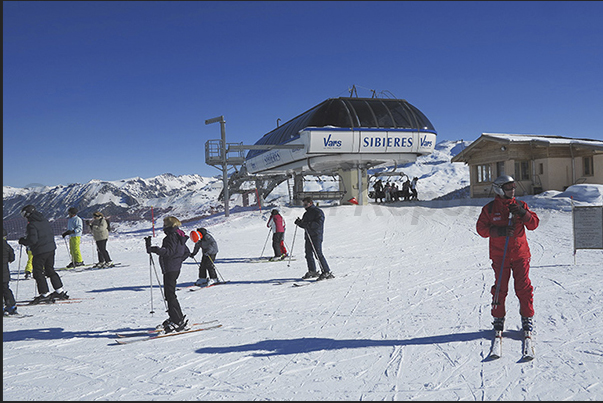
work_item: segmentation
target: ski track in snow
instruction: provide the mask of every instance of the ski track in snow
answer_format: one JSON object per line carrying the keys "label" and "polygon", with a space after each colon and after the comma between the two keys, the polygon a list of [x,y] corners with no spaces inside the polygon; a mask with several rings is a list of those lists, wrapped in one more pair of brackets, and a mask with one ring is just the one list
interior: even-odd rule
{"label": "ski track in snow", "polygon": [[[183,311],[193,321],[220,319],[222,328],[124,346],[113,346],[115,332],[155,326],[165,319],[163,302],[154,276],[153,308],[150,304],[150,262],[141,237],[118,235],[107,244],[112,257],[130,267],[59,273],[72,297],[95,297],[78,304],[18,308],[35,316],[20,320],[4,320],[3,395],[6,400],[511,400],[602,400],[603,351],[601,347],[602,251],[579,251],[574,266],[571,213],[541,209],[541,227],[527,235],[532,251],[531,277],[535,290],[536,360],[520,364],[521,348],[519,306],[511,285],[507,302],[507,319],[501,359],[485,362],[491,343],[490,291],[494,278],[487,252],[487,240],[476,235],[475,222],[482,206],[433,207],[425,203],[412,206],[326,207],[325,255],[336,278],[300,288],[290,287],[306,270],[301,229],[293,246],[297,261],[245,265],[234,257],[258,257],[268,229],[257,211],[238,214],[229,221],[216,220],[208,227],[219,242],[218,272],[231,283],[194,292],[177,291]],[[294,219],[303,212],[297,207],[282,210],[289,226],[286,236],[287,247],[293,244]],[[179,286],[196,281],[197,266],[190,258],[183,266]],[[19,299],[28,298],[34,290],[32,280],[19,282]],[[67,261],[67,253],[57,242],[57,262]],[[91,239],[83,238],[82,251],[89,260]],[[185,232],[199,225],[192,222]],[[161,234],[152,243],[161,244]]]}

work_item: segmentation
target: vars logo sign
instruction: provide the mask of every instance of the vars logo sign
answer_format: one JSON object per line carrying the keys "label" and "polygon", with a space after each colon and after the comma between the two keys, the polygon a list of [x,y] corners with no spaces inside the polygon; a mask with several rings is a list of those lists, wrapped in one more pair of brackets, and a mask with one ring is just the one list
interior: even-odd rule
{"label": "vars logo sign", "polygon": [[324,147],[327,148],[341,148],[342,144],[342,141],[340,140],[336,140],[332,139],[332,135],[330,133],[329,136],[327,138],[323,138]]}
{"label": "vars logo sign", "polygon": [[423,148],[427,147],[431,147],[433,146],[433,142],[431,140],[427,140],[427,137],[425,136],[420,138],[420,146]]}

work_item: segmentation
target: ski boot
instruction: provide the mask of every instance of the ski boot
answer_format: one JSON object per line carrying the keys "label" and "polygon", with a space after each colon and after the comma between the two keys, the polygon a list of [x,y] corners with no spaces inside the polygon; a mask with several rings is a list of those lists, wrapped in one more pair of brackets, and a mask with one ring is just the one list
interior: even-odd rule
{"label": "ski boot", "polygon": [[334,276],[331,271],[324,272],[324,270],[317,279],[316,281],[319,281],[327,279],[333,279],[334,277]]}
{"label": "ski boot", "polygon": [[58,300],[64,300],[69,299],[69,297],[65,290],[61,291],[56,290],[49,295],[49,296],[51,299]]}
{"label": "ski boot", "polygon": [[188,326],[188,320],[186,320],[186,314],[179,323],[175,323],[170,319],[168,319],[162,323],[164,333],[170,333],[184,331],[191,329]]}
{"label": "ski boot", "polygon": [[533,322],[532,317],[522,317],[522,328],[524,331],[531,332],[533,331]]}
{"label": "ski boot", "polygon": [[202,287],[204,287],[208,285],[208,279],[206,278],[200,278],[195,282],[195,286]]}
{"label": "ski boot", "polygon": [[500,331],[502,332],[504,328],[505,317],[497,318],[495,317],[492,323],[493,327],[495,331]]}
{"label": "ski boot", "polygon": [[32,300],[29,304],[30,305],[34,305],[46,303],[44,304],[53,303],[54,303],[54,299],[51,296],[49,292],[47,295],[39,295]]}
{"label": "ski boot", "polygon": [[315,278],[319,277],[319,276],[318,272],[314,271],[308,271],[303,277],[302,275],[302,279],[306,279]]}

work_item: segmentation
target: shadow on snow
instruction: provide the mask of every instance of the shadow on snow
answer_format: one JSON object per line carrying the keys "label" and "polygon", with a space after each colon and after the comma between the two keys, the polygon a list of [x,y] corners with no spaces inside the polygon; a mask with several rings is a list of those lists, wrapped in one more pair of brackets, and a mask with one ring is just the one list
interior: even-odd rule
{"label": "shadow on snow", "polygon": [[11,342],[31,340],[60,340],[76,338],[99,338],[116,339],[116,333],[132,331],[151,330],[151,327],[143,329],[139,327],[134,328],[126,327],[112,330],[92,331],[67,331],[63,328],[57,327],[52,328],[24,329],[13,331],[3,331],[3,342]]}
{"label": "shadow on snow", "polygon": [[327,338],[317,338],[313,337],[307,338],[288,339],[276,340],[265,340],[253,343],[236,346],[214,347],[205,347],[195,351],[200,354],[217,354],[243,352],[250,352],[254,356],[269,356],[308,353],[316,351],[380,347],[408,346],[413,345],[428,345],[470,341],[483,339],[490,340],[492,336],[491,330],[481,330],[476,332],[460,333],[444,335],[414,338],[403,340],[380,340],[360,339],[338,340]]}

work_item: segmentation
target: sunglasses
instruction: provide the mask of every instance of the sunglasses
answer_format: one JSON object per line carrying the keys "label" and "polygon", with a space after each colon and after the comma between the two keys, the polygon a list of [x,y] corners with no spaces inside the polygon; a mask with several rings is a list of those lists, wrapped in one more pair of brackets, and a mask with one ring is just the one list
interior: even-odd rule
{"label": "sunglasses", "polygon": [[505,191],[509,191],[515,189],[517,188],[515,187],[517,187],[515,183],[511,184],[508,184],[503,186],[502,189]]}

